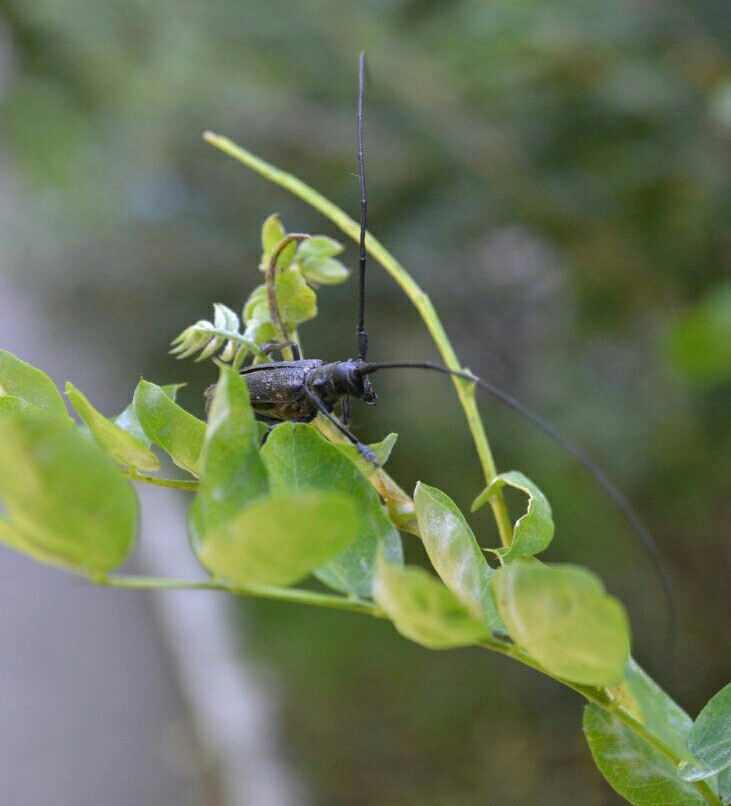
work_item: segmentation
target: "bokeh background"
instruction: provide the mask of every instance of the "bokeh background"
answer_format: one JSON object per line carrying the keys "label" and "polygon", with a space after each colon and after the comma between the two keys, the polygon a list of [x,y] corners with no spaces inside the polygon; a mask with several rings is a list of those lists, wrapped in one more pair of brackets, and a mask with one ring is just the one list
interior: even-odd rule
{"label": "bokeh background", "polygon": [[[558,531],[548,559],[577,561],[595,569],[630,608],[636,657],[693,713],[728,680],[731,667],[731,414],[731,6],[724,0],[453,0],[339,0],[182,0],[3,0],[0,4],[0,134],[2,271],[41,303],[61,345],[85,342],[131,394],[140,374],[162,383],[187,379],[184,403],[198,414],[214,367],[175,362],[167,353],[169,340],[220,301],[238,310],[257,281],[260,222],[276,210],[291,230],[339,234],[303,205],[207,146],[199,136],[206,128],[221,132],[309,182],[352,214],[357,214],[355,119],[357,52],[365,47],[369,60],[366,139],[371,228],[405,264],[432,298],[465,365],[519,396],[579,443],[621,483],[654,532],[675,583],[679,621],[676,652],[666,655],[667,613],[652,566],[621,518],[585,473],[524,422],[485,399],[483,410],[500,468],[521,470],[538,482],[552,502]],[[273,604],[241,603],[250,653],[280,682],[285,749],[317,806],[619,803],[594,770],[581,736],[579,699],[535,674],[482,652],[431,653],[405,642],[385,623]],[[379,406],[355,415],[360,433],[373,440],[395,430],[400,436],[388,470],[409,490],[418,478],[440,487],[466,507],[481,487],[476,459],[450,383],[439,376],[379,374]],[[429,337],[392,280],[372,264],[368,292],[371,356],[383,359],[434,358]],[[355,350],[355,283],[321,290],[319,318],[301,330],[308,354],[336,360]],[[483,511],[473,522],[483,546],[495,544],[495,530]],[[419,561],[419,548],[406,537],[410,559]],[[349,245],[345,261],[355,267],[356,251]]]}

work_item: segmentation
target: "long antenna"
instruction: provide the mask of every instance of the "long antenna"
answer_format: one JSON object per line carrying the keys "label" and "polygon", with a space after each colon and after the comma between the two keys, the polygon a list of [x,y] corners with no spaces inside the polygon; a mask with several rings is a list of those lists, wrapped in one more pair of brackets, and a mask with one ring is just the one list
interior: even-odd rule
{"label": "long antenna", "polygon": [[365,52],[361,51],[359,59],[359,83],[357,124],[359,180],[360,186],[360,233],[359,274],[359,289],[358,326],[357,333],[359,359],[365,361],[368,348],[368,337],[365,327],[365,293],[366,249],[365,244],[367,221],[367,197],[365,179],[363,134],[364,85],[365,81],[366,63]]}
{"label": "long antenna", "polygon": [[676,635],[677,617],[673,585],[657,544],[650,531],[623,493],[591,459],[577,446],[554,427],[515,398],[501,390],[489,382],[469,372],[453,370],[441,365],[430,362],[377,362],[365,364],[359,368],[362,375],[367,375],[382,369],[424,369],[462,378],[471,382],[516,412],[546,434],[566,452],[582,465],[611,499],[626,519],[644,547],[654,567],[661,585],[668,609],[669,628],[671,636]]}

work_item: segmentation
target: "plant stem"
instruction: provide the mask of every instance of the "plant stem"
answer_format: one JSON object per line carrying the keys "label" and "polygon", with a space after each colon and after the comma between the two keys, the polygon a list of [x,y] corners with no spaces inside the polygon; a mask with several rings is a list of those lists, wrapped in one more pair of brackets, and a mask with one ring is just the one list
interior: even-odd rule
{"label": "plant stem", "polygon": [[[276,292],[276,277],[277,263],[285,248],[291,243],[305,241],[310,237],[305,234],[290,234],[281,239],[273,251],[270,258],[265,277],[265,286],[267,295],[268,307],[276,341],[280,343],[288,342],[291,338],[286,326],[281,317]],[[285,347],[286,353],[285,358],[291,361],[293,356],[291,347]]]}
{"label": "plant stem", "polygon": [[135,470],[130,468],[125,475],[134,480],[152,485],[181,490],[194,491],[198,489],[199,483],[197,480],[179,480],[163,478],[147,475],[137,473]]}
{"label": "plant stem", "polygon": [[323,607],[360,613],[383,618],[384,614],[372,603],[361,599],[325,594],[301,589],[266,586],[258,586],[236,585],[218,581],[208,580],[203,581],[126,575],[109,577],[99,580],[97,584],[110,587],[143,590],[201,590],[224,591],[230,594]]}
{"label": "plant stem", "polygon": [[[203,136],[207,142],[301,199],[330,220],[355,242],[359,242],[360,234],[359,224],[326,198],[296,177],[271,165],[225,137],[207,131]],[[430,299],[393,255],[375,238],[368,232],[366,239],[367,251],[393,278],[408,297],[421,316],[445,364],[452,369],[464,371]],[[481,418],[474,399],[474,388],[465,380],[452,378],[466,417],[479,458],[485,480],[488,485],[498,473]],[[512,526],[502,493],[498,493],[489,501],[494,513],[502,544],[507,547],[512,542]]]}

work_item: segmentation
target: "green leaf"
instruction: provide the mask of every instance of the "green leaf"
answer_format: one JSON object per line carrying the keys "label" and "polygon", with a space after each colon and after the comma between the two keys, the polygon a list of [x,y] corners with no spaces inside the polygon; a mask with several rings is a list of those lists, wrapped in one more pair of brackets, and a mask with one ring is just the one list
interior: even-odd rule
{"label": "green leaf", "polygon": [[275,248],[286,235],[279,213],[274,213],[267,218],[264,222],[261,235],[263,252],[269,256]]}
{"label": "green leaf", "polygon": [[55,552],[53,548],[45,546],[41,543],[37,543],[8,521],[0,518],[0,541],[8,547],[37,561],[71,570],[77,570],[76,565],[66,558],[63,554]]}
{"label": "green leaf", "polygon": [[554,534],[554,526],[550,504],[539,488],[529,479],[520,472],[510,471],[497,476],[492,482],[475,500],[472,506],[472,512],[477,511],[497,492],[507,485],[522,491],[528,496],[528,505],[526,513],[515,523],[510,547],[496,550],[505,561],[537,554],[548,548]]}
{"label": "green leaf", "polygon": [[583,729],[595,763],[612,788],[634,806],[707,806],[707,801],[694,786],[679,779],[673,761],[625,725],[616,717],[593,705],[585,708]]}
{"label": "green leaf", "polygon": [[317,300],[315,292],[308,286],[299,268],[293,265],[277,274],[275,285],[278,304],[281,318],[287,323],[298,324],[315,318],[317,314]]}
{"label": "green leaf", "polygon": [[336,492],[308,491],[259,499],[210,533],[199,549],[199,559],[215,578],[242,585],[271,585],[286,586],[298,582],[331,557],[345,550],[357,535],[358,519],[354,504],[347,496]]}
{"label": "green leaf", "polygon": [[731,766],[724,769],[718,776],[716,780],[718,788],[719,795],[723,804],[727,806],[731,803]]}
{"label": "green leaf", "polygon": [[196,476],[198,475],[198,465],[205,434],[206,424],[183,409],[170,399],[162,388],[146,381],[141,380],[135,392],[133,404],[136,417],[147,437],[166,451],[176,465]]}
{"label": "green leaf", "polygon": [[266,286],[262,283],[252,291],[244,306],[242,314],[244,322],[248,323],[253,320],[262,323],[269,322],[270,320],[267,298]]}
{"label": "green leaf", "polygon": [[503,567],[496,572],[493,584],[498,608],[509,634],[519,647],[527,651],[551,674],[570,681],[596,686],[608,686],[618,683],[623,679],[630,651],[629,625],[624,608],[618,600],[606,594],[601,580],[586,569],[569,565],[544,565],[540,563],[520,561]]}
{"label": "green leaf", "polygon": [[[120,428],[133,436],[148,448],[152,443],[145,433],[134,411],[134,403],[130,403],[120,414],[113,418],[113,422]],[[178,389],[182,388],[185,384],[168,384],[160,387],[165,394],[173,401],[175,401]]]}
{"label": "green leaf", "polygon": [[137,499],[130,483],[121,475],[113,462],[92,442],[86,438],[67,420],[36,412],[20,411],[0,419],[0,495],[11,524],[3,529],[3,538],[20,551],[24,542],[33,547],[32,554],[38,559],[82,570],[93,576],[103,575],[123,562],[131,549],[136,533],[138,513]]}
{"label": "green leaf", "polygon": [[344,281],[348,278],[350,271],[340,262],[330,258],[311,258],[302,262],[301,267],[302,273],[308,281],[318,285],[331,285],[338,284]]}
{"label": "green leaf", "polygon": [[11,395],[22,399],[51,414],[58,415],[68,419],[67,410],[61,394],[51,379],[42,371],[24,362],[6,350],[0,350],[0,395]]}
{"label": "green leaf", "polygon": [[731,766],[731,683],[714,696],[701,711],[692,726],[687,739],[687,747],[695,760],[695,764],[685,761],[679,765],[680,776],[687,781],[703,780],[716,774]]}
{"label": "green leaf", "polygon": [[415,567],[402,567],[391,565],[379,554],[373,592],[375,601],[388,616],[398,631],[407,638],[430,649],[443,649],[473,644],[489,636],[489,630],[483,621],[474,618],[468,610],[443,583],[421,568]]}
{"label": "green leaf", "polygon": [[344,251],[344,246],[335,240],[326,236],[314,236],[300,243],[297,250],[296,258],[297,262],[301,262],[313,259],[325,259],[334,257],[340,254]]}
{"label": "green leaf", "polygon": [[655,735],[659,737],[679,758],[690,757],[686,745],[686,739],[692,725],[691,717],[667,695],[643,670],[631,656],[625,671],[625,680],[617,686],[608,689],[608,693]]}
{"label": "green leaf", "polygon": [[66,384],[66,393],[72,405],[89,429],[91,434],[99,445],[110,457],[123,466],[146,471],[155,471],[159,469],[160,463],[158,457],[141,441],[105,417],[94,408],[83,394],[70,383]]}
{"label": "green leaf", "polygon": [[261,453],[269,473],[272,493],[284,494],[308,490],[335,491],[345,494],[354,501],[358,514],[357,538],[347,550],[317,569],[316,576],[327,585],[337,590],[362,596],[371,596],[377,548],[382,543],[388,560],[395,563],[402,563],[402,549],[399,535],[386,513],[375,490],[352,462],[336,447],[324,439],[312,426],[288,422],[277,426],[271,433]]}
{"label": "green leaf", "polygon": [[419,482],[416,487],[414,498],[415,509],[420,532],[424,546],[436,571],[449,589],[469,610],[474,617],[484,620],[493,631],[504,631],[503,626],[494,604],[491,592],[491,580],[495,572],[488,565],[472,531],[454,502],[442,491]]}
{"label": "green leaf", "polygon": [[[263,253],[261,257],[260,270],[266,271],[270,261],[271,255],[287,234],[281,222],[279,214],[275,213],[267,218],[262,228],[262,241]],[[281,268],[285,268],[292,262],[297,250],[297,242],[291,242],[284,249],[278,258],[277,265]]]}
{"label": "green leaf", "polygon": [[21,398],[11,395],[2,395],[0,398],[0,416],[7,414],[11,414],[18,411],[42,411],[32,404]]}
{"label": "green leaf", "polygon": [[247,386],[242,377],[230,368],[222,366],[209,414],[206,433],[199,464],[201,481],[192,506],[189,523],[194,549],[199,552],[209,532],[231,519],[248,504],[257,498],[267,495],[269,490],[268,477],[259,449],[259,430],[250,406]]}
{"label": "green leaf", "polygon": [[[371,462],[366,459],[354,445],[342,443],[332,443],[355,464],[363,475],[368,479],[377,470]],[[391,432],[384,439],[377,443],[373,443],[368,446],[375,454],[379,467],[383,467],[389,458],[397,440],[398,434]]]}

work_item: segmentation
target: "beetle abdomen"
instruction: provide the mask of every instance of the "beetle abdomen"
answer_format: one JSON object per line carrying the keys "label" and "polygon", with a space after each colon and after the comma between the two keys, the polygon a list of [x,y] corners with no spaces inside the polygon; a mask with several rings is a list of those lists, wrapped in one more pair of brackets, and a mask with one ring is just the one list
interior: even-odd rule
{"label": "beetle abdomen", "polygon": [[242,374],[249,391],[252,409],[257,413],[273,419],[286,420],[315,417],[316,410],[305,393],[305,378],[309,371],[324,364],[323,360],[315,359],[287,362],[274,362],[270,364],[246,368]]}

